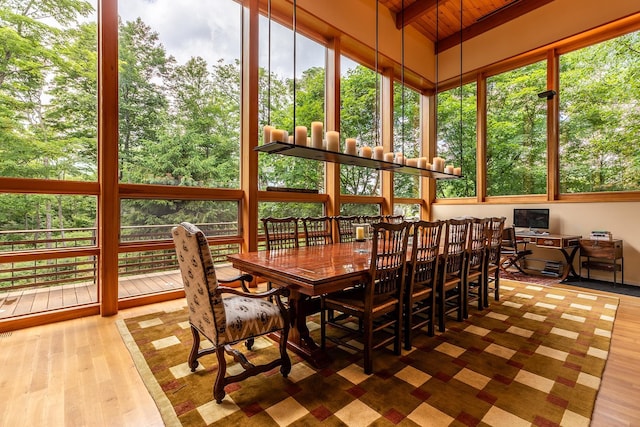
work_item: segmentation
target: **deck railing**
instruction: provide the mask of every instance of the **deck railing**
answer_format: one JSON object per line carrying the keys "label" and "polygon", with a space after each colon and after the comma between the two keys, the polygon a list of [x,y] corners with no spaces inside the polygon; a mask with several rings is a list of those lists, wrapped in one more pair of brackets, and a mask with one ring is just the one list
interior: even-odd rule
{"label": "deck railing", "polygon": [[[0,264],[0,291],[5,292],[20,289],[82,283],[95,283],[97,272],[96,256],[79,257],[59,258]],[[63,248],[91,247],[96,245],[96,227],[83,228],[54,229],[42,230],[22,230],[0,231],[0,253]],[[132,252],[122,252],[119,257],[119,276],[129,276],[175,270],[179,267],[173,249],[160,249]],[[170,238],[170,231],[173,225],[149,225],[145,226],[127,226],[121,228],[121,242],[164,240]],[[197,224],[207,236],[236,236],[238,232],[237,222],[222,222],[216,223]],[[226,255],[239,252],[239,244],[226,242],[218,244],[213,241],[210,246],[215,263],[226,262]]]}

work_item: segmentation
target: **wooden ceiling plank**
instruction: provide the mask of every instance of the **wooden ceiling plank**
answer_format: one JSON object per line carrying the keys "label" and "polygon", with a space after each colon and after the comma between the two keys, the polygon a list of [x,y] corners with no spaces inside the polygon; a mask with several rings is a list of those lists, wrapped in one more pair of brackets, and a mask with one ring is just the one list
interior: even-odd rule
{"label": "wooden ceiling plank", "polygon": [[396,28],[400,29],[404,26],[408,25],[419,18],[422,15],[435,8],[439,0],[417,0],[403,10],[396,14]]}

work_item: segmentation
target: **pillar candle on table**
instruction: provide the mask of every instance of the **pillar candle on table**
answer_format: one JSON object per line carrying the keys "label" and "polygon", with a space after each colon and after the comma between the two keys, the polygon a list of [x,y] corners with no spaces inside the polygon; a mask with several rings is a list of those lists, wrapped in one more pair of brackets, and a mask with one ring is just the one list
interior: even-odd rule
{"label": "pillar candle on table", "polygon": [[384,153],[384,161],[389,162],[393,162],[394,160],[394,153]]}
{"label": "pillar candle on table", "polygon": [[354,155],[358,154],[357,153],[356,144],[356,139],[352,138],[347,138],[345,141],[345,154]]}
{"label": "pillar candle on table", "polygon": [[356,240],[363,240],[365,239],[364,232],[364,227],[360,226],[356,227]]}
{"label": "pillar candle on table", "polygon": [[271,133],[273,129],[274,131],[274,127],[269,125],[265,125],[263,129],[263,144],[267,144],[271,142]]}
{"label": "pillar candle on table", "polygon": [[323,148],[323,122],[311,122],[311,145],[315,148]]}
{"label": "pillar candle on table", "polygon": [[294,141],[296,145],[306,145],[307,141],[307,127],[305,126],[297,126],[296,125],[294,134],[295,136]]}
{"label": "pillar candle on table", "polygon": [[375,146],[373,150],[373,158],[377,160],[383,160],[384,158],[384,148],[381,146]]}
{"label": "pillar candle on table", "polygon": [[326,134],[326,148],[328,151],[337,152],[339,151],[339,132],[335,131],[327,131]]}

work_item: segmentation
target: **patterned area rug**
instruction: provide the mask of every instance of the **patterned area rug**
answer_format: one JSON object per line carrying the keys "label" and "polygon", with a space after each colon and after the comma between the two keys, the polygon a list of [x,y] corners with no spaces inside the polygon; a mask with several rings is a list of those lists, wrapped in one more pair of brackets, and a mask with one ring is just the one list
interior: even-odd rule
{"label": "patterned area rug", "polygon": [[501,269],[499,273],[501,279],[530,283],[549,286],[559,283],[560,279],[556,277],[540,275],[541,274],[525,274],[515,270],[509,270],[506,272]]}
{"label": "patterned area rug", "polygon": [[[186,309],[157,313],[119,321],[118,327],[142,377],[168,426],[241,425],[277,426],[294,425],[400,425],[588,426],[609,350],[611,333],[618,303],[616,298],[503,280],[501,300],[482,312],[472,309],[470,318],[464,322],[449,321],[447,331],[434,337],[418,334],[414,340],[414,348],[398,357],[385,348],[374,352],[374,375],[364,375],[361,357],[336,347],[327,348],[334,360],[330,367],[317,371],[292,354],[293,369],[286,380],[276,370],[226,387],[226,399],[219,405],[212,400],[212,389],[217,369],[215,355],[205,356],[196,373],[191,373],[186,364],[191,342]],[[269,339],[259,339],[252,354],[257,363],[264,357],[274,357],[278,350]],[[317,337],[319,325],[311,320],[309,325]]]}

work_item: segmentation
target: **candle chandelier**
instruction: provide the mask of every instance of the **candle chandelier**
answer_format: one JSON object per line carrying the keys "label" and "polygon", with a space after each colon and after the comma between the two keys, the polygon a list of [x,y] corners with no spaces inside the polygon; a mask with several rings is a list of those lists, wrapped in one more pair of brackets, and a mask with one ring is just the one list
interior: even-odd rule
{"label": "candle chandelier", "polygon": [[[379,34],[379,0],[376,0],[375,17],[375,73],[376,77],[374,123],[376,146],[362,146],[358,151],[355,138],[345,138],[344,150],[340,151],[340,137],[338,131],[328,130],[323,134],[323,121],[311,122],[310,138],[306,126],[296,126],[296,109],[297,1],[293,0],[292,25],[294,34],[293,49],[293,133],[290,137],[287,130],[276,129],[268,124],[263,128],[263,144],[255,147],[256,151],[269,154],[277,154],[308,159],[376,169],[437,179],[453,179],[462,177],[458,167],[455,174],[452,166],[445,167],[443,159],[434,156],[433,163],[428,163],[426,157],[406,159],[404,155],[405,119],[405,70],[404,55],[405,51],[404,28],[404,0],[402,0],[401,58],[402,112],[401,131],[402,153],[385,153],[380,143],[379,121],[380,101],[378,62],[379,50],[378,42]],[[268,0],[269,35],[268,40],[269,76],[267,96],[270,97],[271,1]],[[437,56],[436,58],[436,107],[437,103]],[[270,99],[268,100],[269,109],[268,120],[270,120]]]}

